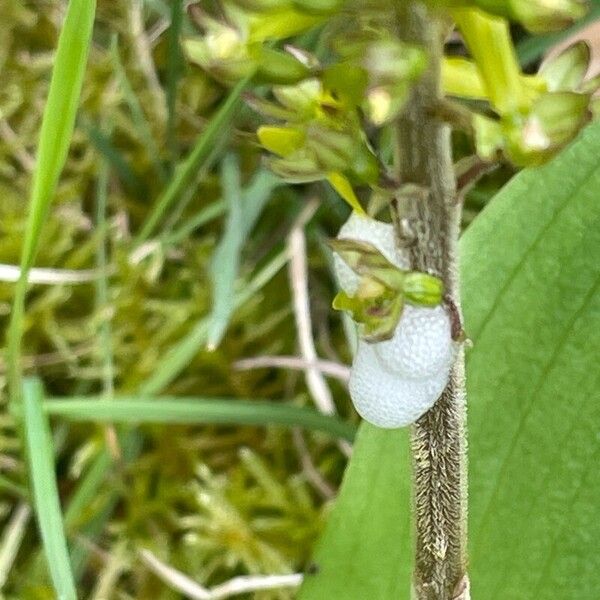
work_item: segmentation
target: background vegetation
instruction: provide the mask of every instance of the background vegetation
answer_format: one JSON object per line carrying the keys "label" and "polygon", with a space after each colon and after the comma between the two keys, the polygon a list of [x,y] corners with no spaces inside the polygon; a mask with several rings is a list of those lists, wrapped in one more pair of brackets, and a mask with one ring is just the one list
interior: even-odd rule
{"label": "background vegetation", "polygon": [[[48,528],[41,532],[63,553],[52,500],[51,459],[53,445],[73,574],[83,597],[180,599],[176,569],[207,588],[244,575],[311,573],[313,553],[342,479],[357,419],[344,389],[351,352],[343,319],[329,309],[335,290],[325,239],[335,233],[350,211],[325,184],[285,185],[264,167],[255,134],[261,119],[240,100],[243,83],[229,91],[183,59],[179,39],[195,31],[181,0],[99,1],[77,119],[66,164],[53,197],[39,198],[38,228],[32,228],[27,212],[41,123],[66,3],[0,1],[0,328],[7,331],[24,238],[39,246],[23,319],[22,372],[42,379],[45,391],[32,379],[23,390],[28,435],[21,435],[9,407],[10,357],[0,363],[0,594],[19,600],[55,598],[29,501],[47,502]],[[597,372],[591,359],[598,350],[597,330],[598,204],[592,195],[597,187],[600,131],[595,125],[575,147],[543,169],[522,173],[479,218],[479,212],[514,173],[507,165],[486,177],[470,192],[465,205],[464,289],[467,330],[475,344],[470,360],[474,583],[480,598],[594,598],[598,580],[595,464],[597,456]],[[388,540],[391,521],[401,542],[386,557],[392,563],[408,548],[407,521],[396,513],[409,496],[407,470],[386,471],[387,462],[406,466],[402,438],[372,438],[365,427],[359,442],[372,461],[355,467],[354,480],[373,492],[371,499],[380,519],[372,524]],[[330,557],[339,579],[314,578],[312,597],[335,598],[340,580],[349,578],[355,568],[324,539],[323,566]],[[523,66],[534,66],[558,38],[528,35],[514,28]],[[356,555],[368,593],[389,586],[367,559],[381,539],[374,535]],[[50,156],[68,133],[58,88],[54,129],[45,131]],[[109,406],[112,395],[132,397],[164,395],[158,404]],[[296,597],[295,585],[246,595],[261,600]],[[349,485],[332,519],[353,518]],[[323,56],[328,50],[317,33],[302,38],[301,45]],[[456,156],[469,153],[468,140],[455,135]],[[246,359],[293,356],[284,365]],[[60,580],[68,566],[54,563],[52,578]],[[339,419],[319,418],[313,408],[339,414]],[[305,367],[317,356],[323,360],[322,370]],[[512,544],[506,541],[506,529],[520,532]],[[388,479],[372,481],[379,464]],[[51,434],[46,431],[45,413],[53,414]],[[55,398],[41,409],[43,394]],[[31,471],[43,477],[29,485]],[[153,422],[133,427],[140,417]]]}

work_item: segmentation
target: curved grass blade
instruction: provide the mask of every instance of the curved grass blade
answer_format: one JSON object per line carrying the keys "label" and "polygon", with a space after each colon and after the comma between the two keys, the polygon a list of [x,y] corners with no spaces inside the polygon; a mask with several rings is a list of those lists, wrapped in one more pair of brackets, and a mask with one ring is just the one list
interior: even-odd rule
{"label": "curved grass blade", "polygon": [[62,517],[54,463],[54,450],[48,420],[43,407],[44,388],[39,380],[26,378],[23,383],[23,416],[28,464],[35,512],[43,543],[44,551],[57,597],[61,600],[78,600],[69,558]]}
{"label": "curved grass blade", "polygon": [[239,165],[234,155],[229,155],[223,160],[221,175],[224,201],[228,211],[224,232],[212,258],[210,271],[213,287],[213,307],[209,318],[207,347],[212,350],[219,346],[235,308],[235,284],[238,272],[241,253],[245,242],[260,215],[274,188],[282,181],[265,170],[260,170],[247,188],[241,190]]}
{"label": "curved grass blade", "polygon": [[198,171],[214,153],[215,146],[232,120],[241,103],[242,93],[250,82],[251,77],[247,77],[236,84],[225,101],[219,108],[197,140],[195,146],[187,157],[175,170],[172,180],[159,197],[139,232],[134,241],[135,245],[140,245],[150,236],[167,211],[189,185]]}
{"label": "curved grass blade", "polygon": [[59,39],[48,97],[43,116],[27,222],[20,264],[21,274],[16,286],[7,336],[7,365],[9,386],[12,404],[18,401],[21,389],[21,368],[20,353],[28,275],[37,254],[39,237],[58,183],[59,177],[66,160],[75,122],[76,115],[92,33],[95,10],[95,0],[70,0]]}
{"label": "curved grass blade", "polygon": [[230,154],[223,159],[221,167],[221,182],[224,200],[228,210],[225,229],[212,257],[210,269],[213,291],[213,308],[209,318],[207,347],[212,350],[218,346],[226,330],[233,309],[235,281],[238,273],[241,252],[244,241],[244,208],[242,204],[240,174],[238,161],[234,155]]}
{"label": "curved grass blade", "polygon": [[110,400],[94,397],[74,397],[66,399],[50,399],[45,402],[44,408],[48,414],[76,421],[139,423],[185,424],[264,425],[274,424],[301,427],[311,430],[323,431],[344,439],[353,440],[355,430],[353,426],[335,417],[324,415],[312,409],[264,401],[246,400],[234,398],[205,398],[120,396]]}

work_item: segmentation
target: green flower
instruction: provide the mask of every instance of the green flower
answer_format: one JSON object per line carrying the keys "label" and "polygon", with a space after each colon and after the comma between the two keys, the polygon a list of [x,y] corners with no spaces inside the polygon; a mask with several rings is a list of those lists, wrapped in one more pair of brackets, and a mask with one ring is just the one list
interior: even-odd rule
{"label": "green flower", "polygon": [[353,296],[341,290],[335,297],[332,305],[334,309],[347,311],[358,325],[361,338],[371,342],[380,342],[391,338],[401,317],[405,303],[420,306],[432,307],[441,304],[445,287],[440,279],[430,274],[400,269],[383,256],[376,247],[369,243],[350,239],[336,239],[329,242],[331,247],[360,278],[358,289]]}

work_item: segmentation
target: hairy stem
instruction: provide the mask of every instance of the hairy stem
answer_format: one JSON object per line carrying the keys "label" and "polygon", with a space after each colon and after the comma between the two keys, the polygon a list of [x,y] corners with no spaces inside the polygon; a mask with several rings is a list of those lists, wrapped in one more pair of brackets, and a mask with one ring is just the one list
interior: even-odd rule
{"label": "hairy stem", "polygon": [[[399,193],[394,208],[398,238],[403,245],[408,243],[415,269],[436,273],[443,278],[451,306],[460,309],[457,281],[457,245],[459,233],[460,205],[456,200],[456,189],[452,163],[449,127],[435,117],[435,108],[442,98],[440,72],[445,27],[422,3],[403,0],[398,2],[397,29],[401,39],[428,49],[430,67],[415,87],[407,108],[396,124],[397,154],[397,176],[402,183],[423,186],[428,193],[410,197],[405,193]],[[448,386],[434,407],[415,424],[412,436],[416,533],[416,556],[413,592],[418,600],[450,600],[468,598],[466,569],[466,431],[464,360],[462,351],[457,358]]]}

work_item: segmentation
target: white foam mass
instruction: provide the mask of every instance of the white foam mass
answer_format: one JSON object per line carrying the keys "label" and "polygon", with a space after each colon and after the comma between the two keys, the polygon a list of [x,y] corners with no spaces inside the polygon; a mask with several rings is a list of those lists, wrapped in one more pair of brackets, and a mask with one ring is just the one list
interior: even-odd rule
{"label": "white foam mass", "polygon": [[[449,314],[443,306],[425,307],[405,305],[401,318],[392,338],[382,342],[370,343],[360,340],[352,368],[349,390],[352,401],[358,413],[367,421],[382,428],[399,428],[413,423],[433,406],[447,384],[455,351],[455,344],[451,338],[451,326]],[[358,240],[371,243],[392,263],[401,269],[410,269],[410,263],[407,253],[396,247],[393,226],[370,218],[353,213],[338,233],[338,238]],[[353,295],[357,290],[359,278],[344,262],[339,256],[335,254],[335,268],[339,285],[348,295]]]}
{"label": "white foam mass", "polygon": [[420,378],[432,376],[448,368],[453,358],[453,343],[451,339],[451,324],[449,315],[443,306],[429,307],[418,307],[406,304],[403,310],[402,316],[391,339],[373,344],[375,351],[383,366],[393,373],[411,378]]}
{"label": "white foam mass", "polygon": [[419,379],[402,377],[382,367],[375,353],[374,345],[360,340],[353,364],[349,386],[351,399],[357,411],[363,419],[381,428],[398,428],[412,424],[432,407],[446,386],[448,374],[445,370],[430,377]]}

